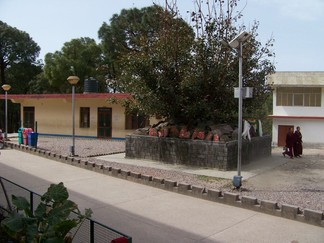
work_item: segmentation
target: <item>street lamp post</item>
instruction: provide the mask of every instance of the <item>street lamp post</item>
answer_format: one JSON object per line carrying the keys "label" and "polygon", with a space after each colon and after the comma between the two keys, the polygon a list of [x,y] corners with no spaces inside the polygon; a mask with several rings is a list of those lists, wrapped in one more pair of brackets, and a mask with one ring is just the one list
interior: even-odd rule
{"label": "street lamp post", "polygon": [[238,89],[239,93],[238,116],[238,148],[237,169],[237,175],[233,177],[233,183],[234,187],[239,188],[241,187],[242,183],[241,169],[242,153],[242,119],[243,97],[243,91],[242,70],[242,66],[243,60],[242,62],[243,50],[243,43],[251,38],[251,34],[245,31],[244,31],[239,34],[231,41],[230,40],[229,44],[232,48],[239,49],[239,85]]}
{"label": "street lamp post", "polygon": [[7,93],[11,88],[12,87],[8,84],[4,84],[3,86],[2,84],[2,87],[5,92],[5,138],[4,136],[5,140],[7,140],[8,128],[8,115],[7,100]]}
{"label": "street lamp post", "polygon": [[70,148],[71,155],[72,157],[75,156],[75,86],[78,82],[79,81],[79,77],[75,76],[70,76],[67,78],[68,82],[72,85],[72,146]]}

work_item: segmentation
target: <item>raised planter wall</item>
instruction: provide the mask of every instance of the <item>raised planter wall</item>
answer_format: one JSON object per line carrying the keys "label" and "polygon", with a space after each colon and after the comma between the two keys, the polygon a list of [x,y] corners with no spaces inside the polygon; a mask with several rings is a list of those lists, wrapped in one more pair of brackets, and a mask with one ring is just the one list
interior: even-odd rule
{"label": "raised planter wall", "polygon": [[[223,170],[235,169],[237,165],[237,141],[223,142],[215,142],[202,140],[198,140],[158,137],[138,135],[128,135],[126,138],[126,158],[146,159],[159,161],[174,164],[183,164],[193,166],[216,168]],[[242,164],[246,164],[253,160],[266,157],[271,155],[271,136],[264,136],[262,137],[253,137],[251,141],[245,140],[243,138],[242,147]]]}

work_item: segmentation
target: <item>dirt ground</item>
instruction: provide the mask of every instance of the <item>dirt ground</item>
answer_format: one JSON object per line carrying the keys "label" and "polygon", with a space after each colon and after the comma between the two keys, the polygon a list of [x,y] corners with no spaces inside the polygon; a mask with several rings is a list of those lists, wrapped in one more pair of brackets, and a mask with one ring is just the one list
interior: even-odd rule
{"label": "dirt ground", "polygon": [[302,158],[297,158],[291,159],[286,156],[285,158],[281,155],[282,151],[279,147],[273,150],[272,158],[277,159],[286,160],[284,164],[277,167],[269,171],[267,171],[247,180],[256,186],[265,187],[270,186],[274,189],[289,186],[294,186],[303,189],[307,188],[316,191],[320,191],[324,192],[324,151],[319,149],[304,149],[304,153]]}
{"label": "dirt ground", "polygon": [[324,150],[320,149],[304,149],[302,158],[297,158],[291,159],[288,157],[283,157],[281,148],[275,148],[272,153],[272,160],[282,160],[284,163],[270,170],[266,170],[266,171],[248,179],[244,184],[243,188],[244,194],[254,195],[258,198],[271,199],[281,202],[297,205],[308,209],[311,204],[313,209],[322,210],[324,211]]}

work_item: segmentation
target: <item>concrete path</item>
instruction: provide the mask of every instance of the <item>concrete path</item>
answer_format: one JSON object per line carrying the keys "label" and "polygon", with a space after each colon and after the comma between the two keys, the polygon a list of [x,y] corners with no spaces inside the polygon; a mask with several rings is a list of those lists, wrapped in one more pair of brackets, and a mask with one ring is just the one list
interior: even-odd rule
{"label": "concrete path", "polygon": [[[133,159],[125,158],[125,153],[117,153],[119,154],[114,154],[95,157],[101,160],[105,160],[107,161],[140,166],[167,170],[178,171],[192,174],[208,176],[228,179],[232,180],[234,175],[237,175],[237,170],[222,171],[216,168],[209,168],[195,167],[186,165],[176,164],[170,164],[157,161],[141,159]],[[270,157],[257,160],[245,165],[242,165],[241,174],[243,178],[241,179],[246,180],[266,171],[268,171],[286,163],[288,161],[281,156],[279,159],[274,160]]]}
{"label": "concrete path", "polygon": [[174,193],[86,170],[26,153],[15,150],[1,150],[0,161],[0,175],[38,193],[43,194],[51,183],[63,182],[70,192],[70,198],[78,204],[81,209],[90,207],[94,212],[93,218],[102,223],[133,237],[133,242],[138,243],[211,242],[309,242],[315,243],[323,242],[324,236],[323,228],[239,208]]}

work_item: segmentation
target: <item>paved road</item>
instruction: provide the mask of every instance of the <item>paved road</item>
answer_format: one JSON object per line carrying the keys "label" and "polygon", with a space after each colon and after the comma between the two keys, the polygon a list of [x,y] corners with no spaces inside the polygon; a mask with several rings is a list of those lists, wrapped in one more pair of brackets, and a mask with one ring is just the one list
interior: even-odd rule
{"label": "paved road", "polygon": [[0,175],[41,194],[46,190],[50,183],[64,182],[70,193],[71,199],[75,201],[81,209],[90,207],[94,212],[94,219],[133,237],[133,242],[147,243],[202,242],[308,242],[316,243],[323,242],[324,236],[323,228],[264,214],[199,199],[154,188],[64,164],[15,150],[1,150],[0,163]]}

